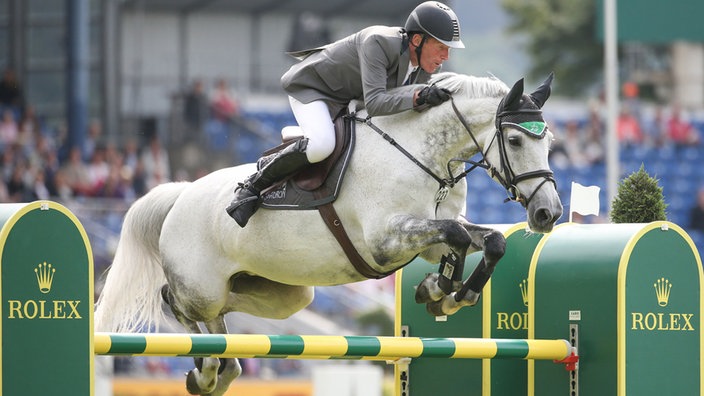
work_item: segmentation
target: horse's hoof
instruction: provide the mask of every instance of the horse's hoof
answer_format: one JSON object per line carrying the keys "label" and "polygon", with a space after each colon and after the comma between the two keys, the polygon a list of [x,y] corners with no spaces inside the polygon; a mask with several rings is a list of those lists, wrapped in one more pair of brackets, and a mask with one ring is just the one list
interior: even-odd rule
{"label": "horse's hoof", "polygon": [[428,303],[440,300],[445,296],[444,292],[437,286],[437,281],[440,274],[434,273],[426,276],[416,288],[415,299],[416,303],[422,304],[423,303]]}
{"label": "horse's hoof", "polygon": [[415,302],[419,304],[425,303],[429,303],[435,301],[430,297],[430,293],[428,289],[424,287],[417,287],[416,289],[415,298]]}
{"label": "horse's hoof", "polygon": [[203,369],[203,358],[198,357],[194,357],[196,358],[193,358],[194,364],[197,370],[200,371]]}
{"label": "horse's hoof", "polygon": [[186,384],[186,388],[189,394],[196,395],[208,395],[215,389],[216,383],[214,379],[205,390],[198,384],[196,376],[199,371],[198,369],[193,369],[187,373]]}
{"label": "horse's hoof", "polygon": [[463,281],[450,280],[444,276],[440,276],[442,277],[438,277],[437,284],[444,294],[444,295],[448,295],[461,289],[463,285]]}
{"label": "horse's hoof", "polygon": [[426,309],[429,314],[436,317],[440,316],[444,316],[447,315],[443,310],[443,302],[441,299],[440,301],[436,301],[426,304]]}
{"label": "horse's hoof", "polygon": [[187,373],[186,384],[186,388],[190,395],[199,395],[203,392],[202,391],[196,380],[196,369],[193,369]]}
{"label": "horse's hoof", "polygon": [[472,306],[476,305],[482,293],[478,293],[471,290],[468,290],[468,291],[461,299],[467,307],[468,306]]}

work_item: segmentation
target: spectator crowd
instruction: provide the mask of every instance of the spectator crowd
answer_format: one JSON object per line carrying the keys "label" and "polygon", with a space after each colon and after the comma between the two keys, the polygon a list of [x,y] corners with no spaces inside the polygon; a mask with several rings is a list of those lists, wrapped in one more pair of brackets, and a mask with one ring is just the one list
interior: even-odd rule
{"label": "spectator crowd", "polygon": [[[28,202],[41,199],[50,199],[65,201],[81,197],[122,199],[129,202],[142,195],[155,186],[173,179],[169,154],[157,134],[149,135],[135,134],[119,142],[104,136],[101,121],[96,119],[90,121],[81,146],[67,147],[67,132],[65,127],[54,128],[46,126],[31,104],[26,103],[22,88],[12,69],[6,69],[0,81],[0,183],[0,202]],[[219,79],[211,96],[207,94],[201,81],[194,82],[192,89],[185,97],[183,120],[188,130],[189,140],[204,143],[206,132],[205,126],[210,122],[225,126],[239,115],[239,105],[228,88],[225,80]],[[188,177],[178,173],[175,178],[184,179]]]}
{"label": "spectator crowd", "polygon": [[[616,124],[616,134],[621,148],[642,147],[652,149],[659,149],[665,147],[698,147],[701,143],[701,133],[685,113],[678,103],[669,106],[659,105],[643,106],[637,96],[628,96],[637,94],[632,88],[625,90]],[[605,158],[606,126],[605,128],[603,103],[595,100],[589,107],[589,114],[586,120],[572,119],[558,123],[557,136],[550,155],[551,163],[560,168],[571,167],[581,168],[604,162]]]}

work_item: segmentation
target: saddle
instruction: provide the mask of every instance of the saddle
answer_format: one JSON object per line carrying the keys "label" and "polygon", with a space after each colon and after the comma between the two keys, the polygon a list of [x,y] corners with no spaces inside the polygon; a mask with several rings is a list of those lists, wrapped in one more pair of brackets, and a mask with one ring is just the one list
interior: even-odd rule
{"label": "saddle", "polygon": [[[261,195],[262,199],[261,206],[268,209],[281,210],[308,210],[317,209],[326,225],[338,242],[353,266],[361,274],[370,279],[380,279],[394,272],[381,272],[371,267],[361,256],[352,243],[332,203],[336,200],[355,145],[355,118],[344,109],[335,119],[336,145],[331,155],[323,161],[313,164],[281,182],[263,191]],[[281,145],[266,151],[263,155],[271,155],[292,144],[303,137],[297,137],[284,141]],[[266,156],[261,161],[266,162]]]}
{"label": "saddle", "polygon": [[[261,195],[262,199],[261,206],[268,209],[283,210],[307,210],[316,209],[320,206],[335,201],[338,195],[343,178],[354,148],[355,138],[355,123],[354,118],[345,113],[338,115],[335,120],[336,145],[331,155],[323,161],[312,164],[289,178],[263,191]],[[303,137],[297,137],[286,140],[280,145],[264,152],[264,156],[273,154],[294,143]]]}

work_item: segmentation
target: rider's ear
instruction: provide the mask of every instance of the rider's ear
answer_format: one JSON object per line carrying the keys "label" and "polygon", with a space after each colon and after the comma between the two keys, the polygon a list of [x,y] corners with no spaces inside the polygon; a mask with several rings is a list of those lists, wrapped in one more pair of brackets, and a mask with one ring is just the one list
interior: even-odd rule
{"label": "rider's ear", "polygon": [[535,104],[540,108],[542,107],[549,97],[551,93],[551,84],[553,80],[554,76],[554,72],[551,72],[545,81],[537,88],[535,92],[534,92],[529,95]]}
{"label": "rider's ear", "polygon": [[517,109],[520,107],[520,101],[522,97],[524,89],[524,79],[522,78],[516,82],[504,99],[503,102],[502,110],[506,110]]}
{"label": "rider's ear", "polygon": [[412,44],[416,47],[420,46],[423,37],[422,35],[417,33],[412,33],[411,36],[410,40]]}

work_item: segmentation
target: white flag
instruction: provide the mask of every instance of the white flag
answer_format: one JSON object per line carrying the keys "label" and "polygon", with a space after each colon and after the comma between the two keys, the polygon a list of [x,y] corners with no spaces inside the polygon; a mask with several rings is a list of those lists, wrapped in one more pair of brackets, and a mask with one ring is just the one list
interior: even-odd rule
{"label": "white flag", "polygon": [[599,215],[600,204],[599,199],[600,187],[596,186],[584,186],[576,182],[572,182],[571,187],[570,209],[569,220],[572,223],[572,213],[575,212],[584,215]]}

